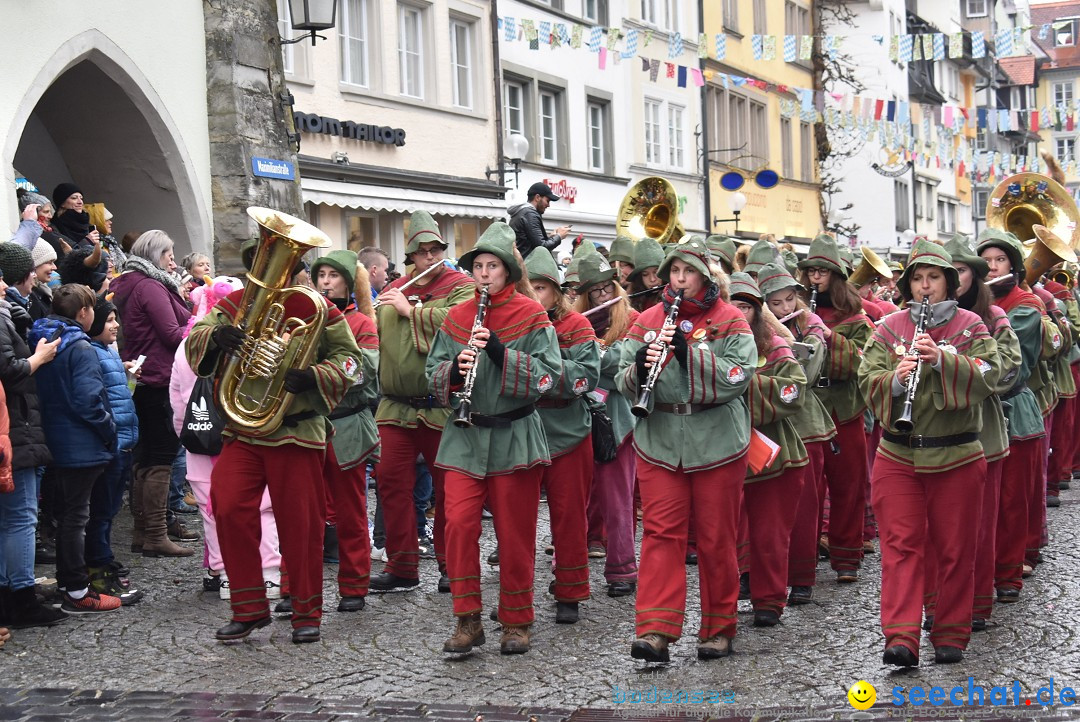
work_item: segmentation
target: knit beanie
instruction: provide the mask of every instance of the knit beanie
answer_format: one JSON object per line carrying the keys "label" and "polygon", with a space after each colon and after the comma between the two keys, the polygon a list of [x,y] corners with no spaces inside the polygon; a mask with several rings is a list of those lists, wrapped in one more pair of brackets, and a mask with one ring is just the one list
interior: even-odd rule
{"label": "knit beanie", "polygon": [[30,252],[16,243],[10,242],[0,243],[0,270],[5,281],[9,285],[14,285],[23,281],[35,268]]}
{"label": "knit beanie", "polygon": [[34,269],[45,263],[54,262],[58,259],[55,249],[48,242],[41,238],[38,238],[33,247],[31,253]]}
{"label": "knit beanie", "polygon": [[94,338],[102,333],[109,314],[116,311],[115,305],[107,299],[105,295],[99,295],[94,308],[95,314],[93,323],[87,333],[90,338]]}
{"label": "knit beanie", "polygon": [[73,183],[61,183],[55,187],[52,196],[54,209],[58,212],[65,201],[71,196],[77,193],[82,193],[81,189]]}

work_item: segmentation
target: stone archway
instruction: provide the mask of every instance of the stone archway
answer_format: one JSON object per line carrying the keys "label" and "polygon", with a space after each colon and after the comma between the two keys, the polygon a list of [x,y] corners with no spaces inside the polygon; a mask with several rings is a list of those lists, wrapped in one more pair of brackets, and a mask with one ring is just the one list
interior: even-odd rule
{"label": "stone archway", "polygon": [[198,185],[193,165],[180,135],[159,97],[125,53],[102,33],[93,29],[71,39],[44,65],[23,101],[8,133],[3,156],[48,196],[57,183],[71,180],[80,186],[87,202],[104,202],[114,214],[114,234],[118,239],[127,231],[159,228],[171,234],[177,245],[177,259],[190,250],[209,252],[212,245],[209,212]]}

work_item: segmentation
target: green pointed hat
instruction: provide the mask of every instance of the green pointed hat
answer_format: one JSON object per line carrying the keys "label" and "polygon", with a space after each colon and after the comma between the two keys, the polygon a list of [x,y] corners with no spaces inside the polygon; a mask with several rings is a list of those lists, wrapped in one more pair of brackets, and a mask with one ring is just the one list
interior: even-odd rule
{"label": "green pointed hat", "polygon": [[791,250],[783,250],[781,253],[783,264],[790,274],[794,275],[798,268],[798,262],[799,260],[797,254]]}
{"label": "green pointed hat", "polygon": [[897,284],[898,289],[905,298],[911,298],[910,281],[915,269],[919,265],[937,266],[943,268],[947,277],[951,277],[953,288],[959,286],[959,275],[953,264],[953,259],[950,253],[940,245],[924,238],[917,238],[913,246],[904,270]]}
{"label": "green pointed hat", "polygon": [[846,279],[848,274],[841,255],[834,238],[826,234],[819,234],[811,242],[806,259],[798,262],[797,266],[802,269],[814,267],[827,269],[839,274]]}
{"label": "green pointed hat", "polygon": [[511,283],[522,279],[523,272],[514,253],[516,236],[515,232],[505,222],[493,222],[484,232],[477,241],[474,247],[460,257],[458,263],[459,267],[469,273],[472,269],[472,263],[476,256],[485,253],[491,253],[500,259],[508,269]]}
{"label": "green pointed hat", "polygon": [[417,252],[421,243],[439,242],[445,250],[447,244],[442,237],[437,224],[430,213],[419,209],[411,215],[409,222],[409,234],[405,243],[405,264],[412,264],[411,254]]}
{"label": "green pointed hat", "polygon": [[613,262],[616,261],[632,264],[634,263],[634,254],[635,244],[634,240],[626,236],[619,235],[611,244],[608,254],[608,259]]}
{"label": "green pointed hat", "polygon": [[640,275],[646,268],[657,268],[664,262],[665,254],[662,244],[651,238],[643,238],[634,246],[634,256],[632,261],[634,268],[628,275],[628,280]]}
{"label": "green pointed hat", "polygon": [[543,249],[536,249],[525,258],[525,270],[530,280],[545,280],[559,287],[562,282],[557,264],[551,254]]}
{"label": "green pointed hat", "polygon": [[945,250],[949,252],[954,262],[962,263],[970,267],[973,272],[981,279],[985,279],[989,271],[989,264],[977,254],[972,240],[969,236],[957,233],[943,245]]}
{"label": "green pointed hat", "polygon": [[728,269],[733,268],[737,247],[734,240],[722,235],[710,235],[705,239],[706,245],[713,257],[715,259],[725,264]]}
{"label": "green pointed hat", "polygon": [[779,251],[772,243],[765,239],[761,239],[753,244],[749,251],[743,272],[750,274],[754,274],[759,273],[761,267],[769,263],[776,263],[780,261]]}
{"label": "green pointed hat", "polygon": [[729,293],[733,301],[736,297],[741,296],[750,301],[759,307],[763,306],[763,298],[762,293],[754,279],[747,272],[734,272],[730,277]]}
{"label": "green pointed hat", "polygon": [[849,275],[854,271],[854,255],[850,247],[844,246],[839,246],[838,250],[843,261],[846,269]]}
{"label": "green pointed hat", "polygon": [[1013,273],[1019,280],[1023,280],[1025,274],[1023,245],[1017,237],[1010,232],[997,229],[985,229],[979,234],[976,249],[977,253],[981,254],[987,247],[997,247],[1004,251],[1009,258]]}
{"label": "green pointed hat", "polygon": [[669,270],[674,260],[681,260],[700,272],[707,281],[713,281],[709,264],[711,257],[705,242],[698,237],[693,237],[688,241],[672,245],[658,270],[658,274],[665,284],[670,280]]}
{"label": "green pointed hat", "polygon": [[322,266],[328,266],[334,269],[346,279],[346,293],[351,294],[354,288],[357,259],[357,253],[347,250],[334,250],[321,257],[317,258],[311,267],[311,274],[313,283],[317,277],[318,269]]}
{"label": "green pointed hat", "polygon": [[582,256],[577,267],[578,279],[578,294],[587,293],[589,289],[596,285],[601,285],[615,279],[615,271],[607,260],[599,253]]}
{"label": "green pointed hat", "polygon": [[757,284],[763,296],[767,299],[770,295],[788,288],[802,289],[803,288],[783,265],[775,263],[770,263],[762,266],[758,273]]}

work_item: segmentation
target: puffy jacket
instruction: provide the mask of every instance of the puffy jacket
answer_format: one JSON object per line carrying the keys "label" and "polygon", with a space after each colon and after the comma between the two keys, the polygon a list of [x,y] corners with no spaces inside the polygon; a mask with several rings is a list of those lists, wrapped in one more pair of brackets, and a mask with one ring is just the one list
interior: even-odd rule
{"label": "puffy jacket", "polygon": [[133,449],[138,441],[138,419],[132,397],[127,384],[127,372],[119,355],[111,348],[93,339],[90,344],[96,352],[103,374],[110,409],[116,429],[118,451],[127,451]]}
{"label": "puffy jacket", "polygon": [[11,320],[10,312],[7,301],[0,301],[0,380],[6,393],[6,407],[9,415],[10,437],[13,448],[13,468],[17,470],[48,465],[52,460],[43,429],[36,383],[28,359],[31,355],[31,351],[24,339],[16,330]]}
{"label": "puffy jacket", "polygon": [[135,360],[141,355],[146,355],[139,383],[167,389],[175,352],[183,338],[190,312],[181,297],[161,282],[138,271],[127,271],[111,282],[110,289],[121,320],[124,342],[121,354],[123,360]]}
{"label": "puffy jacket", "polygon": [[526,203],[513,206],[507,209],[510,216],[509,225],[516,233],[516,246],[523,259],[536,248],[541,247],[550,250],[559,246],[562,240],[557,234],[549,236],[545,230],[541,215],[532,204]]}
{"label": "puffy jacket", "polygon": [[38,370],[38,387],[45,433],[55,466],[69,468],[88,467],[107,464],[113,459],[116,443],[116,430],[109,407],[103,373],[97,356],[84,330],[73,320],[57,316],[51,316],[34,322],[28,340],[35,345],[40,338],[50,339],[59,331],[61,340],[55,359]]}

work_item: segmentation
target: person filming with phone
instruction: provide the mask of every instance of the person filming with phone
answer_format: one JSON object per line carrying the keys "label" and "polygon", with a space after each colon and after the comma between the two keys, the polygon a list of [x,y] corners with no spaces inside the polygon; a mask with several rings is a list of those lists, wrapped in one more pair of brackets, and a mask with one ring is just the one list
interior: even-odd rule
{"label": "person filming with phone", "polygon": [[527,194],[527,203],[511,206],[508,210],[510,216],[509,225],[516,233],[516,248],[524,259],[536,248],[542,247],[550,251],[558,247],[570,231],[571,225],[562,226],[556,229],[555,233],[548,235],[544,227],[542,216],[552,202],[559,201],[560,197],[554,194],[548,184],[538,182],[529,187]]}

